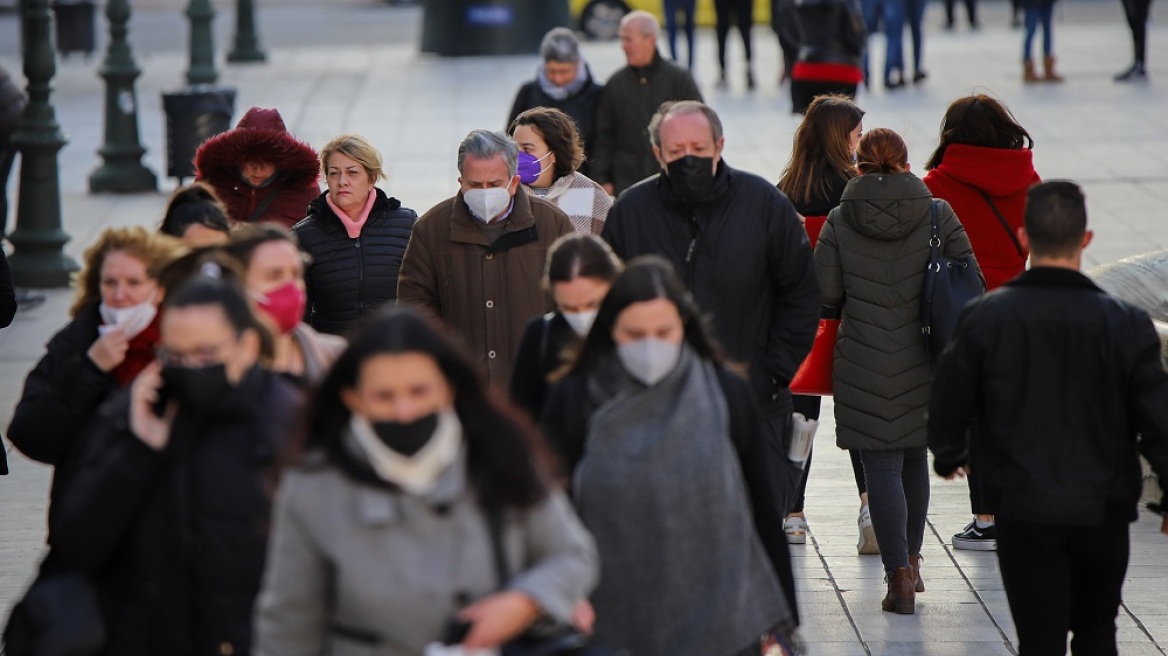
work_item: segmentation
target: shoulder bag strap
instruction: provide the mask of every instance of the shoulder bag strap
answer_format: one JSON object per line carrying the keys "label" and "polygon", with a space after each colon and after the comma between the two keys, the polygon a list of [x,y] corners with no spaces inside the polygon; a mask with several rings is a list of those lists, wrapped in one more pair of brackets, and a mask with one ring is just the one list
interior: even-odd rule
{"label": "shoulder bag strap", "polygon": [[284,185],[282,181],[270,188],[270,192],[260,203],[253,212],[245,221],[250,224],[256,222],[264,213],[282,190]]}
{"label": "shoulder bag strap", "polygon": [[979,189],[978,191],[989,206],[1014,245],[1019,256],[1025,257],[1025,252],[1020,243],[1015,233],[998,209],[988,194]]}
{"label": "shoulder bag strap", "polygon": [[497,508],[485,508],[484,512],[489,532],[493,563],[498,584],[497,589],[501,590],[505,588],[510,578],[509,566],[507,562],[503,537],[504,526],[502,512]]}

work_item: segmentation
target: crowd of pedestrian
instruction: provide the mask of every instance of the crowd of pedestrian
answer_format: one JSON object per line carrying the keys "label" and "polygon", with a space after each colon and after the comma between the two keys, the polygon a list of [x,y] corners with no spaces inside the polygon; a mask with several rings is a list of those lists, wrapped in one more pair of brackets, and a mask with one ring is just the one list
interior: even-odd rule
{"label": "crowd of pedestrian", "polygon": [[[881,610],[910,615],[925,587],[921,556],[930,492],[928,450],[941,477],[969,476],[972,522],[952,538],[955,548],[996,550],[1024,655],[1061,653],[1070,630],[1076,654],[1115,654],[1115,623],[1145,458],[1162,481],[1168,474],[1168,374],[1148,315],[1104,293],[1077,271],[1090,237],[1083,194],[1071,181],[1041,182],[1032,164],[1033,140],[1002,103],[984,94],[959,98],[948,108],[923,178],[911,172],[906,142],[888,127],[865,128],[854,94],[861,66],[863,13],[838,0],[802,0],[796,16],[834,21],[847,38],[805,25],[802,35],[835,45],[800,49],[791,71],[805,114],[778,183],[727,163],[722,122],[684,69],[661,57],[653,15],[634,11],[620,25],[627,64],[600,88],[567,30],[547,34],[536,78],[519,89],[505,132],[474,129],[456,146],[457,192],[420,216],[384,191],[382,154],[360,134],[341,134],[317,151],[291,136],[276,109],[251,108],[238,127],[205,143],[196,155],[200,181],[175,192],[157,228],[109,227],[86,252],[69,318],[28,376],[7,435],[23,455],[55,467],[47,521],[49,550],[5,630],[7,654],[42,654],[47,640],[65,640],[74,654],[320,654],[437,655],[517,645],[583,644],[601,654],[724,656],[803,653],[791,549],[812,533],[804,505],[821,398],[790,390],[827,321],[839,321],[830,364],[837,447],[849,450],[859,499],[857,554],[879,554],[885,574]],[[927,344],[936,284],[955,266],[990,290],[966,306],[943,355]],[[11,321],[16,297],[0,266],[0,321]],[[718,13],[750,17],[748,3],[725,2]],[[916,40],[912,78],[924,77]],[[1041,602],[1058,589],[1067,607]]]}

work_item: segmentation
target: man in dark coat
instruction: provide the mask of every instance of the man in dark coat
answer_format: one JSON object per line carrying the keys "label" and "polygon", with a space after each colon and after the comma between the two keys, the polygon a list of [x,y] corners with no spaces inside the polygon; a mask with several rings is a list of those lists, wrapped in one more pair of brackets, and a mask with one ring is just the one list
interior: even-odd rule
{"label": "man in dark coat", "polygon": [[[1116,619],[1130,551],[1129,524],[1135,520],[1142,487],[1141,452],[1162,481],[1168,480],[1168,377],[1163,368],[1159,340],[1147,313],[1103,291],[1079,271],[1082,251],[1090,242],[1084,197],[1078,186],[1066,180],[1042,183],[1030,189],[1020,241],[1031,253],[1031,270],[968,305],[935,377],[929,415],[929,441],[937,474],[952,479],[975,467],[981,479],[987,512],[996,514],[1000,571],[1023,654],[1064,654],[1069,629],[1073,654],[1116,655]],[[1160,529],[1168,534],[1168,518]]]}
{"label": "man in dark coat", "polygon": [[[720,157],[724,143],[720,120],[711,108],[699,102],[684,101],[663,106],[650,125],[653,151],[662,173],[633,186],[614,203],[602,235],[623,260],[652,253],[670,259],[704,311],[712,316],[715,332],[730,361],[746,366],[749,382],[761,404],[770,433],[770,464],[780,508],[789,508],[800,473],[786,458],[792,404],[788,383],[812,345],[820,313],[820,298],[809,241],[791,202],[772,184],[758,176],[730,168]],[[779,573],[793,607],[793,584],[788,571]]]}
{"label": "man in dark coat", "polygon": [[517,116],[527,110],[537,107],[547,107],[561,110],[575,121],[577,129],[584,141],[586,158],[577,171],[588,177],[591,169],[590,160],[595,148],[595,123],[597,103],[603,87],[594,81],[588,65],[579,52],[579,44],[572,30],[562,27],[557,27],[548,32],[541,43],[540,52],[543,62],[537,72],[536,78],[522,85],[516,95],[507,122],[507,132]]}
{"label": "man in dark coat", "polygon": [[689,72],[673,63],[664,60],[657,49],[657,37],[660,29],[655,16],[645,11],[632,11],[622,19],[620,30],[621,44],[628,65],[614,73],[601,91],[597,113],[596,144],[592,159],[591,177],[613,195],[618,195],[637,182],[658,172],[659,166],[653,154],[648,136],[649,121],[662,103],[673,100],[702,100],[702,96]]}

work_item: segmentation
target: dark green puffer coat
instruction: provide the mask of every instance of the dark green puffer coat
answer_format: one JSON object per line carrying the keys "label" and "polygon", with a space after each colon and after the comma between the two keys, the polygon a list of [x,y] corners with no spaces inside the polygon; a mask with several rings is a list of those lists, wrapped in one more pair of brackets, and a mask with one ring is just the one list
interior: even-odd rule
{"label": "dark green puffer coat", "polygon": [[[849,181],[839,206],[830,213],[815,250],[816,268],[824,306],[843,306],[842,319],[835,352],[834,385],[837,443],[841,448],[871,450],[901,449],[926,446],[926,418],[932,374],[920,328],[920,294],[929,253],[931,193],[921,180],[912,174],[866,174]],[[972,248],[962,225],[946,201],[937,200],[938,218],[945,256],[973,258]]]}

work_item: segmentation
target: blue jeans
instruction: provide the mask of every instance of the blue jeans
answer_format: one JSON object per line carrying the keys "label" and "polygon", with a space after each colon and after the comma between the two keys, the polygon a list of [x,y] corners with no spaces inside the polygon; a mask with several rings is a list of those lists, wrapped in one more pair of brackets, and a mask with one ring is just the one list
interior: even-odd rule
{"label": "blue jeans", "polygon": [[922,71],[923,45],[923,21],[926,5],[926,0],[906,0],[907,20],[910,32],[913,51],[913,70],[915,74]]}
{"label": "blue jeans", "polygon": [[1053,2],[1040,4],[1029,4],[1025,6],[1025,30],[1023,60],[1027,61],[1031,58],[1032,44],[1040,22],[1043,30],[1043,57],[1049,57],[1052,53],[1052,28]]}
{"label": "blue jeans", "polygon": [[[880,30],[881,16],[883,12],[883,0],[861,0],[861,7],[869,42],[872,35],[876,33]],[[870,47],[865,47],[863,53],[861,66],[864,79],[865,85],[869,85],[869,55]]]}
{"label": "blue jeans", "polygon": [[695,14],[696,0],[665,0],[664,7],[666,30],[668,36],[671,58],[678,63],[677,44],[677,11],[683,12],[685,19],[685,35],[687,43],[687,53],[688,63],[687,68],[692,71],[694,62]]}
{"label": "blue jeans", "polygon": [[883,0],[883,18],[886,41],[886,53],[884,69],[884,79],[886,84],[890,79],[893,70],[903,73],[905,69],[903,50],[903,33],[907,7],[907,0]]}
{"label": "blue jeans", "polygon": [[867,483],[869,510],[885,571],[889,573],[898,568],[908,567],[908,556],[921,554],[930,494],[928,461],[926,446],[905,449],[883,450],[861,450],[860,455]]}

